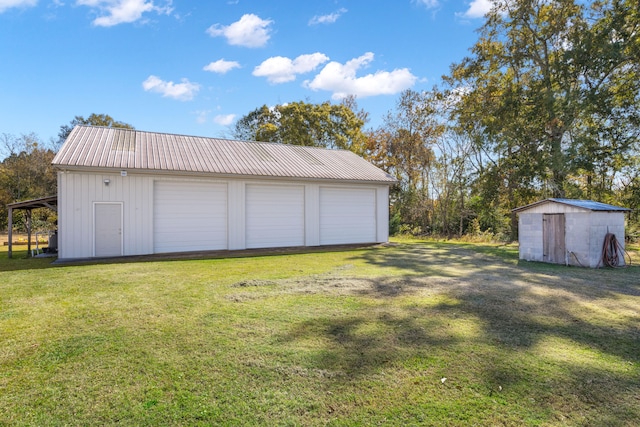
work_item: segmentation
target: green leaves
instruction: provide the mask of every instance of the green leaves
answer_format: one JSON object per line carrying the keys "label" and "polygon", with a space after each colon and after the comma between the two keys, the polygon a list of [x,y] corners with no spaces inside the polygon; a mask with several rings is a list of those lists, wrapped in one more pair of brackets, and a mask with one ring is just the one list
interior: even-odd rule
{"label": "green leaves", "polygon": [[573,0],[516,0],[499,2],[482,28],[480,39],[471,50],[472,56],[453,66],[451,75],[445,78],[452,90],[463,86],[467,92],[456,105],[452,117],[462,131],[476,130],[482,136],[480,146],[502,164],[509,163],[515,168],[506,175],[508,185],[521,186],[527,182],[541,182],[555,196],[563,196],[572,186],[573,177],[583,173],[601,175],[599,182],[612,182],[626,164],[624,160],[637,152],[640,90],[639,77],[640,40],[637,3],[629,0],[605,0],[586,4]]}
{"label": "green leaves", "polygon": [[86,119],[82,116],[77,116],[71,121],[69,125],[62,125],[58,135],[58,144],[62,144],[66,139],[73,128],[78,125],[87,125],[130,129],[134,129],[133,126],[124,122],[117,121],[107,114],[97,114],[93,113]]}
{"label": "green leaves", "polygon": [[341,104],[333,104],[326,102],[319,104],[306,103],[302,101],[279,105],[271,108],[264,105],[241,118],[236,124],[234,137],[243,140],[250,140],[316,147],[347,149],[361,154],[364,148],[365,138],[362,129],[365,123],[366,114],[353,111],[356,103],[352,100]]}
{"label": "green leaves", "polygon": [[[57,187],[57,175],[50,163],[56,153],[39,140],[35,134],[22,135],[18,137],[4,133],[0,138],[1,143],[8,156],[0,162],[0,229],[7,226],[7,213],[6,204],[23,200],[54,195]],[[22,213],[16,212],[15,223],[19,225],[23,222]],[[49,213],[45,213],[44,220]]]}

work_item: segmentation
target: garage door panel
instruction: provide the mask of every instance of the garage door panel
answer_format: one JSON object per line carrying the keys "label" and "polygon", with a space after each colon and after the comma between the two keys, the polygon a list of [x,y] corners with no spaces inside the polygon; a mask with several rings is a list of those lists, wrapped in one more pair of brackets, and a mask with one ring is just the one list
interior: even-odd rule
{"label": "garage door panel", "polygon": [[154,185],[154,252],[158,253],[205,250],[227,249],[227,185],[223,183],[205,183],[158,181]]}
{"label": "garage door panel", "polygon": [[286,186],[251,184],[246,186],[246,245],[249,248],[300,246],[304,245],[304,186]]}
{"label": "garage door panel", "polygon": [[372,243],[376,241],[376,190],[368,188],[363,189],[343,188],[321,187],[320,192],[320,244]]}

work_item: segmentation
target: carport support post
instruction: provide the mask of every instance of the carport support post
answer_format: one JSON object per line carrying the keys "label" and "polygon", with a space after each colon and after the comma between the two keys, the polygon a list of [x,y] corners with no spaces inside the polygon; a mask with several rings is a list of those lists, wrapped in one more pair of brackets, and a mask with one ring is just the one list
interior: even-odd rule
{"label": "carport support post", "polygon": [[13,208],[9,208],[8,211],[8,258],[12,258],[12,218]]}
{"label": "carport support post", "polygon": [[26,210],[27,222],[27,257],[31,256],[31,226],[32,212],[31,208]]}

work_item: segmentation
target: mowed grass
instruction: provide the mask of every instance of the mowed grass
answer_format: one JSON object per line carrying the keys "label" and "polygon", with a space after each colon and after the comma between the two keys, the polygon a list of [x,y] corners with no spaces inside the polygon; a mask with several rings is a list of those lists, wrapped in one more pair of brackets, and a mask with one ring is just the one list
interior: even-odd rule
{"label": "mowed grass", "polygon": [[52,267],[47,259],[8,259],[0,252],[0,425],[354,425],[508,425],[631,426],[640,425],[640,268],[590,270],[518,261],[516,247],[403,240],[392,246],[349,251],[243,258],[84,265]]}

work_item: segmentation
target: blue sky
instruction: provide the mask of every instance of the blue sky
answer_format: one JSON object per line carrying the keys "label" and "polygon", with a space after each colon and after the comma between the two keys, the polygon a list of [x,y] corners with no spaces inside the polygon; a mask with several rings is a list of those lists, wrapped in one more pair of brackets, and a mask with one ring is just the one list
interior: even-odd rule
{"label": "blue sky", "polygon": [[383,116],[393,108],[400,92],[406,89],[421,90],[432,88],[448,70],[451,63],[461,61],[477,38],[477,30],[492,0],[201,0],[0,0],[0,132],[16,135],[35,132],[44,142],[56,137],[61,125],[70,123],[74,116],[102,112],[142,130],[204,136],[229,136],[234,121],[258,107],[297,101],[317,103],[326,101],[339,102],[344,95],[356,94],[359,106],[371,114],[370,127],[381,125]]}

